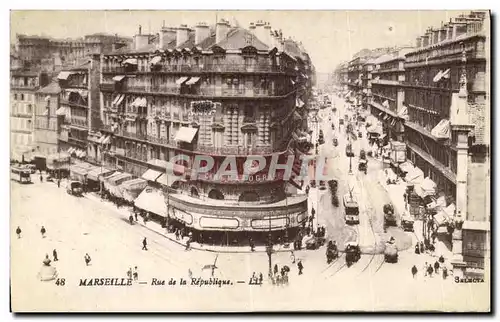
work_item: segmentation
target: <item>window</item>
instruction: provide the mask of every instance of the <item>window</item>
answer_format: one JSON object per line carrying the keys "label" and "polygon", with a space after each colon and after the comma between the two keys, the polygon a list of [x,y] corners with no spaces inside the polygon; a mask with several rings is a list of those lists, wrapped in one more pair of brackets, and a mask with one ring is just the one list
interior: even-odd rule
{"label": "window", "polygon": [[17,94],[14,94],[14,100],[17,100]]}
{"label": "window", "polygon": [[216,189],[212,189],[209,193],[207,198],[219,200],[224,200],[224,196],[221,191],[220,191]]}
{"label": "window", "polygon": [[29,104],[27,106],[27,113],[30,114],[32,113],[32,106],[33,105]]}
{"label": "window", "polygon": [[21,101],[24,101],[25,97],[24,98],[24,94],[21,94]]}

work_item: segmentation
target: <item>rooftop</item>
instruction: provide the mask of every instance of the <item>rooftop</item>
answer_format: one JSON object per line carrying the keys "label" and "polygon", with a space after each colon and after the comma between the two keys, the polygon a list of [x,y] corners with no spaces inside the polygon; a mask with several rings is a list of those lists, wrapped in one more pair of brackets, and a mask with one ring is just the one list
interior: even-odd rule
{"label": "rooftop", "polygon": [[61,91],[61,89],[58,83],[59,82],[53,82],[51,83],[45,87],[42,88],[37,91],[37,93],[44,94],[59,94]]}

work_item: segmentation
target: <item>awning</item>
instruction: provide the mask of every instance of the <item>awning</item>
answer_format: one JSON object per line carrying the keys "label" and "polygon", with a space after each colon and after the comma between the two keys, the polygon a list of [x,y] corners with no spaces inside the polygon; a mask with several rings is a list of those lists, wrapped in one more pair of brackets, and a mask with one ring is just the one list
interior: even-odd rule
{"label": "awning", "polygon": [[166,173],[171,173],[173,172],[174,174],[181,175],[185,173],[186,172],[186,168],[182,165],[176,164],[168,161],[156,159],[152,159],[148,161],[148,164],[159,167],[164,169],[168,172]]}
{"label": "awning", "polygon": [[108,174],[110,174],[115,171],[105,168],[97,168],[92,170],[87,174],[87,178],[94,181],[99,181],[99,177],[102,176],[104,176]]}
{"label": "awning", "polygon": [[163,174],[155,181],[165,186],[172,187],[175,182],[179,181],[183,181],[183,179],[178,177],[178,176],[171,174],[165,173]]}
{"label": "awning", "polygon": [[105,184],[109,179],[110,179],[115,176],[117,176],[123,173],[124,172],[116,171],[114,172],[107,173],[105,174],[101,174],[100,179],[102,182],[103,180]]}
{"label": "awning", "polygon": [[450,204],[448,207],[444,208],[440,211],[434,216],[434,220],[438,226],[441,226],[449,220],[453,219],[454,215],[456,209],[455,204]]}
{"label": "awning", "polygon": [[67,153],[71,155],[75,149],[71,147],[67,150]]}
{"label": "awning", "polygon": [[180,78],[176,80],[176,84],[179,85],[183,84],[189,77],[180,77]]}
{"label": "awning", "polygon": [[125,181],[127,181],[126,179],[132,178],[132,175],[128,173],[121,173],[121,174],[114,176],[106,181],[111,185],[117,186],[118,185]]}
{"label": "awning", "polygon": [[75,74],[72,72],[67,71],[63,71],[59,73],[57,77],[60,80],[67,80],[70,75]]}
{"label": "awning", "polygon": [[80,158],[85,158],[87,154],[85,153],[87,152],[83,151],[82,152],[80,156]]}
{"label": "awning", "polygon": [[413,166],[410,162],[407,161],[400,164],[399,165],[400,170],[406,173],[411,173],[414,167]]}
{"label": "awning", "polygon": [[150,60],[150,64],[153,65],[158,64],[160,61],[161,63],[162,57],[160,56],[156,56],[154,57]]}
{"label": "awning", "polygon": [[124,100],[125,96],[125,94],[121,94],[123,95],[120,95],[116,103],[115,102],[115,106],[117,106],[121,104]]}
{"label": "awning", "polygon": [[149,181],[156,181],[162,174],[162,172],[151,169],[149,169],[140,177],[143,179]]}
{"label": "awning", "polygon": [[128,58],[130,59],[126,59],[122,64],[126,64],[137,65],[137,59],[133,58]]}
{"label": "awning", "polygon": [[401,109],[398,113],[398,116],[401,117],[406,117],[408,114],[408,109],[406,105],[403,105]]}
{"label": "awning", "polygon": [[446,119],[442,119],[431,131],[431,134],[437,138],[442,139],[446,139],[450,138],[450,132],[451,134],[450,127],[450,121]]}
{"label": "awning", "polygon": [[344,97],[350,96],[349,95],[353,92],[351,91],[350,90],[347,94],[346,93]]}
{"label": "awning", "polygon": [[448,69],[442,73],[441,78],[446,78],[446,79],[450,78],[450,69]]}
{"label": "awning", "polygon": [[296,101],[296,106],[300,108],[304,106],[304,104],[305,104],[302,100],[298,99]]}
{"label": "awning", "polygon": [[191,77],[193,78],[189,79],[190,80],[186,82],[186,85],[192,85],[197,83],[200,79],[200,77]]}
{"label": "awning", "polygon": [[101,143],[101,144],[105,145],[103,144],[109,144],[110,142],[111,137],[108,135],[109,136],[105,136],[105,137]]}
{"label": "awning", "polygon": [[140,98],[137,104],[138,107],[146,107],[147,105],[147,99],[143,97],[144,98]]}
{"label": "awning", "polygon": [[435,192],[436,184],[429,178],[425,178],[421,183],[415,186],[415,193],[422,198],[435,195],[436,191]]}
{"label": "awning", "polygon": [[393,118],[390,123],[392,127],[394,127],[396,123],[396,119]]}
{"label": "awning", "polygon": [[147,181],[139,178],[137,179],[129,180],[122,183],[118,188],[120,189],[122,196],[122,198],[128,201],[132,202],[137,198],[147,185]]}
{"label": "awning", "polygon": [[113,79],[115,81],[119,82],[123,80],[126,76],[122,75],[116,75],[118,76],[114,76]]}
{"label": "awning", "polygon": [[198,128],[184,127],[180,127],[176,134],[175,139],[175,140],[190,143],[192,142],[198,130]]}
{"label": "awning", "polygon": [[120,94],[118,94],[114,99],[112,102],[112,105],[115,105],[118,100],[119,100],[122,95]]}
{"label": "awning", "polygon": [[164,197],[164,194],[160,191],[151,187],[146,187],[139,195],[134,202],[136,207],[155,214],[161,216],[166,217],[166,205]]}
{"label": "awning", "polygon": [[407,175],[405,177],[406,182],[410,184],[416,185],[420,183],[424,180],[424,175],[423,171],[419,168],[418,167],[414,167],[409,174],[408,172]]}
{"label": "awning", "polygon": [[444,72],[441,69],[435,76],[433,79],[433,82],[438,82],[440,81],[442,77]]}
{"label": "awning", "polygon": [[383,118],[384,122],[385,121],[389,118],[389,115],[386,114]]}
{"label": "awning", "polygon": [[60,116],[63,115],[65,116],[67,113],[67,108],[66,106],[62,106],[64,107],[60,107],[58,110],[57,108],[56,115]]}
{"label": "awning", "polygon": [[293,80],[291,80],[292,85],[295,85],[295,81]]}
{"label": "awning", "polygon": [[141,100],[140,96],[139,98],[138,96],[130,105],[130,106],[135,107],[140,106],[137,104],[140,104]]}
{"label": "awning", "polygon": [[70,176],[75,176],[73,175],[80,176],[86,176],[90,169],[88,169],[76,166],[72,166],[70,169]]}

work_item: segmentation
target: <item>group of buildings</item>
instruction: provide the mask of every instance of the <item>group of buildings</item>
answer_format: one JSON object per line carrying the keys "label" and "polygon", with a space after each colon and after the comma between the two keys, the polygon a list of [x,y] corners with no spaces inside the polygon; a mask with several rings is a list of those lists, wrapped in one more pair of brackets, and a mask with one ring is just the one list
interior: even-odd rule
{"label": "group of buildings", "polygon": [[[296,193],[299,182],[285,180],[279,175],[272,179],[266,177],[268,168],[263,169],[260,181],[250,181],[242,175],[248,155],[264,156],[269,166],[272,155],[279,155],[280,163],[285,164],[287,155],[300,155],[300,144],[307,133],[307,109],[315,79],[315,70],[310,58],[300,42],[284,37],[281,31],[273,30],[268,22],[258,21],[245,28],[234,26],[222,19],[213,26],[201,22],[195,26],[163,27],[158,34],[144,34],[140,28],[128,47],[116,35],[110,47],[102,46],[86,53],[84,60],[63,68],[51,78],[47,73],[29,74],[23,69],[11,71],[12,124],[20,123],[23,128],[13,127],[11,142],[14,160],[33,159],[42,165],[62,154],[70,154],[71,158],[131,175],[131,179],[144,178],[150,185],[138,196],[145,211],[177,221],[189,229],[216,234],[224,233],[223,238],[228,242],[243,235],[254,240],[265,240],[271,230],[277,232],[273,236],[291,234],[307,219],[307,197]],[[216,161],[211,174],[218,171],[226,156],[236,156],[238,180],[207,176],[193,180],[159,179],[169,169],[189,172],[189,162],[175,165],[169,161],[180,153],[192,160],[198,155],[210,156]],[[73,44],[76,49],[75,55],[79,55],[80,44]],[[158,211],[158,204],[166,204],[165,210]],[[158,192],[168,190],[168,199]],[[42,55],[33,49],[30,54]]]}
{"label": "group of buildings", "polygon": [[490,200],[489,196],[490,178],[490,97],[491,89],[489,80],[490,60],[489,17],[487,12],[472,12],[467,15],[461,15],[437,27],[429,27],[422,36],[417,38],[415,48],[390,48],[383,54],[378,51],[367,51],[359,53],[350,61],[339,66],[333,75],[337,84],[351,103],[368,110],[379,120],[385,135],[393,141],[399,141],[406,145],[407,159],[435,184],[440,195],[445,196],[448,204],[453,203],[456,209],[453,218],[453,249],[455,266],[483,269],[488,258],[490,239]]}

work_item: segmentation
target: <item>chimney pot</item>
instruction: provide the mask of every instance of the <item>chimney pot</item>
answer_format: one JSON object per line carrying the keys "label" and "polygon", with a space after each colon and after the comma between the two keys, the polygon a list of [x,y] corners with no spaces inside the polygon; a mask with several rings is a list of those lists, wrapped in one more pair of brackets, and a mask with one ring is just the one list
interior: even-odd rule
{"label": "chimney pot", "polygon": [[189,30],[185,24],[181,24],[180,27],[177,28],[176,43],[176,47],[178,47],[182,44],[188,40],[188,36]]}
{"label": "chimney pot", "polygon": [[218,43],[227,38],[227,34],[228,36],[230,26],[229,22],[223,19],[221,19],[216,25],[216,43]]}
{"label": "chimney pot", "polygon": [[199,22],[195,27],[195,44],[198,44],[202,42],[202,41],[210,36],[210,29],[208,25],[204,22]]}

